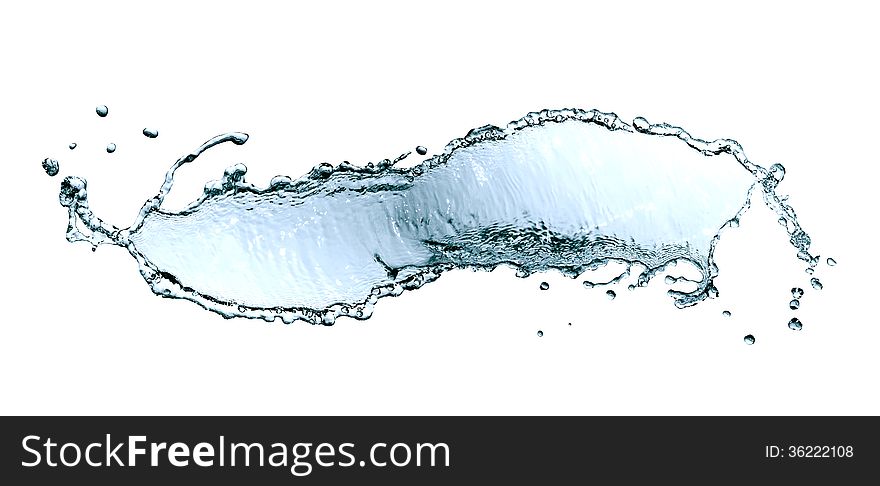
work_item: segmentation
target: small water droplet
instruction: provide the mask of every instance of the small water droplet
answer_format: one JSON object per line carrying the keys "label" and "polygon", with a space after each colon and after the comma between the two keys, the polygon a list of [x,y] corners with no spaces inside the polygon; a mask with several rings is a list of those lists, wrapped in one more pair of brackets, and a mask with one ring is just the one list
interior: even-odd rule
{"label": "small water droplet", "polygon": [[790,301],[789,305],[790,309],[795,310],[799,308],[800,303],[798,299],[794,299]]}
{"label": "small water droplet", "polygon": [[549,288],[549,284],[546,282],[541,282],[539,287],[540,287],[541,290],[548,290]]}
{"label": "small water droplet", "polygon": [[770,168],[771,175],[777,182],[781,182],[784,178],[785,174],[785,170],[784,166],[778,163],[774,163]]}
{"label": "small water droplet", "polygon": [[610,300],[614,300],[616,296],[616,292],[612,290],[608,290],[607,289],[606,294],[609,299]]}
{"label": "small water droplet", "polygon": [[570,322],[569,321],[568,326],[571,326],[573,324]]}
{"label": "small water droplet", "polygon": [[812,275],[814,273],[814,269],[810,267],[810,268],[805,269],[805,271],[808,275]]}
{"label": "small water droplet", "polygon": [[665,283],[670,285],[676,283],[677,279],[675,277],[667,275],[665,278]]}
{"label": "small water droplet", "polygon": [[748,345],[752,345],[754,344],[756,340],[754,336],[750,334],[748,334],[743,338],[744,342]]}
{"label": "small water droplet", "polygon": [[795,299],[800,299],[804,294],[804,292],[802,288],[797,287],[791,289],[792,298]]}
{"label": "small water droplet", "polygon": [[112,153],[115,152],[116,148],[116,144],[114,143],[110,143],[106,146],[106,150],[108,153]]}
{"label": "small water droplet", "polygon": [[828,258],[827,258],[826,262],[828,266],[834,266],[837,264],[836,260],[830,257]]}
{"label": "small water droplet", "polygon": [[75,143],[71,143],[70,142],[69,147],[70,150],[74,150],[77,146],[77,144]]}
{"label": "small water droplet", "polygon": [[146,128],[144,128],[142,134],[143,132],[143,135],[149,138],[154,138],[158,137],[158,130]]}
{"label": "small water droplet", "polygon": [[792,330],[800,331],[803,327],[801,321],[800,322],[798,318],[793,318],[788,322],[788,327]]}
{"label": "small water droplet", "polygon": [[725,317],[729,317],[731,316],[731,312],[728,310],[724,310],[722,313],[723,316]]}
{"label": "small water droplet", "polygon": [[101,117],[106,117],[109,112],[108,107],[105,105],[100,105],[96,107],[96,113]]}
{"label": "small water droplet", "polygon": [[823,287],[822,283],[818,280],[820,279],[813,277],[810,281],[811,284],[814,289],[821,290]]}
{"label": "small water droplet", "polygon": [[588,289],[594,287],[594,285],[592,282],[588,281],[584,281],[583,284],[584,287]]}
{"label": "small water droplet", "polygon": [[54,176],[58,174],[59,170],[59,164],[57,160],[49,158],[45,158],[42,162],[42,166],[45,172],[50,176]]}
{"label": "small water droplet", "polygon": [[542,330],[538,330],[537,332],[537,336],[539,337],[543,337],[544,334]]}
{"label": "small water droplet", "polygon": [[427,148],[423,146],[417,146],[416,149],[417,154],[422,155],[426,155],[427,153]]}

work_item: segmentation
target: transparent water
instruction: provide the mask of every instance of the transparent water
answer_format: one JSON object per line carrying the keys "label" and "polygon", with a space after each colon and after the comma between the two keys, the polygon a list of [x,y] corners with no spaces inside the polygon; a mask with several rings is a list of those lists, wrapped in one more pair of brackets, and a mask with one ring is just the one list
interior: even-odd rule
{"label": "transparent water", "polygon": [[448,271],[461,268],[490,270],[502,265],[516,268],[518,277],[553,270],[573,278],[616,261],[625,264],[627,270],[607,283],[583,282],[587,288],[616,282],[638,269],[636,288],[643,286],[672,263],[685,262],[699,270],[700,279],[672,278],[689,282],[693,290],[668,290],[677,307],[686,307],[716,295],[714,249],[725,231],[736,227],[755,195],[776,212],[796,255],[812,269],[818,260],[809,253],[810,238],[799,224],[794,210],[775,192],[786,171],[779,163],[766,168],[749,161],[740,145],[732,140],[704,141],[673,125],[651,123],[640,117],[629,124],[612,113],[571,109],[534,112],[501,128],[487,125],[449,143],[444,151],[409,169],[395,166],[402,157],[360,167],[345,162],[336,166],[323,163],[298,180],[279,175],[263,186],[245,182],[247,167],[240,163],[228,168],[220,179],[207,183],[203,195],[180,212],[161,209],[164,198],[172,189],[176,171],[212,147],[224,143],[244,144],[248,135],[236,132],[215,137],[171,166],[158,193],[147,201],[131,226],[122,229],[97,218],[89,207],[86,180],[71,175],[63,180],[59,202],[69,210],[68,241],[123,246],[137,260],[143,278],[157,295],[190,300],[223,316],[331,324],[341,315],[366,320],[380,298],[419,288]]}

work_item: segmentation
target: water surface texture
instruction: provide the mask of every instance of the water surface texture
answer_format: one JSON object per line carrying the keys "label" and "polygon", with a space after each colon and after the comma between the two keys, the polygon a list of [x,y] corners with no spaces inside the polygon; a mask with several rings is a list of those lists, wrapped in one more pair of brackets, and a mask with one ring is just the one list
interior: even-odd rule
{"label": "water surface texture", "polygon": [[818,260],[809,253],[810,240],[797,221],[794,210],[775,194],[785,170],[777,163],[766,169],[748,160],[738,142],[724,139],[707,142],[669,124],[652,124],[640,117],[628,124],[613,113],[568,109],[534,112],[503,127],[483,126],[448,144],[444,151],[408,169],[395,166],[399,159],[361,166],[320,164],[298,180],[280,175],[262,186],[245,182],[247,168],[241,163],[227,169],[221,179],[207,183],[203,196],[179,212],[162,210],[163,200],[172,188],[176,170],[197,159],[200,153],[222,143],[244,144],[248,136],[238,132],[215,137],[171,166],[158,193],[147,201],[129,228],[118,228],[97,218],[89,209],[85,179],[71,176],[63,180],[59,202],[69,210],[68,240],[123,246],[137,260],[142,276],[157,295],[187,299],[221,315],[331,324],[340,316],[368,319],[378,299],[420,287],[453,268],[491,269],[504,265],[515,268],[519,277],[553,269],[573,278],[614,261],[626,264],[625,276],[638,267],[637,286],[643,286],[668,265],[684,260],[698,269],[701,277],[690,281],[689,291],[670,290],[671,300],[681,308],[717,295],[713,281],[719,271],[713,257],[715,246],[727,228],[734,228],[756,194],[776,212],[797,255],[812,268]]}

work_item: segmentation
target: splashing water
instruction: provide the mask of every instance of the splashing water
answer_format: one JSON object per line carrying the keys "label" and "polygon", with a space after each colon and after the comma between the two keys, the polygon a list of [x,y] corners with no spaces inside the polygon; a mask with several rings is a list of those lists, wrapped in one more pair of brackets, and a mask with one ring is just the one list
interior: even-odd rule
{"label": "splashing water", "polygon": [[701,272],[698,281],[677,277],[696,288],[668,291],[677,307],[686,307],[718,294],[713,282],[719,271],[714,261],[714,249],[726,228],[735,228],[756,192],[777,215],[800,259],[815,267],[808,234],[801,229],[793,209],[775,194],[785,169],[777,163],[766,169],[749,161],[737,141],[722,139],[709,142],[693,137],[682,128],[636,118],[630,125],[612,113],[569,109],[535,112],[502,128],[487,125],[449,143],[444,151],[409,169],[394,166],[403,157],[365,166],[320,164],[298,180],[278,175],[264,188],[245,182],[246,167],[241,163],[228,168],[220,180],[209,182],[200,198],[178,213],[160,209],[178,169],[212,147],[227,142],[245,144],[248,135],[234,132],[213,138],[171,166],[158,193],[146,202],[131,227],[119,228],[102,221],[89,209],[86,180],[78,177],[64,178],[59,198],[69,212],[67,240],[123,246],[137,260],[142,276],[157,295],[190,300],[223,316],[331,324],[340,316],[368,319],[378,299],[421,287],[450,269],[465,268],[488,270],[504,265],[515,268],[519,277],[553,269],[573,278],[616,261],[627,268],[607,285],[629,275],[632,268],[643,268],[632,288],[644,286],[658,273],[675,262],[687,262]]}

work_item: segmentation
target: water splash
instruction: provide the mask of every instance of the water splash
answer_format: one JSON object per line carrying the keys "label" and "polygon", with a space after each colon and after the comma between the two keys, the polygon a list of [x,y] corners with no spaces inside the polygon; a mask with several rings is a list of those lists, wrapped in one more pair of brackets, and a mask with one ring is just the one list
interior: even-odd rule
{"label": "water splash", "polygon": [[645,286],[657,273],[680,261],[697,268],[701,279],[674,278],[695,288],[667,291],[677,307],[686,307],[717,295],[714,250],[726,228],[736,228],[756,192],[776,214],[799,258],[814,267],[809,235],[799,226],[794,210],[775,192],[786,171],[777,163],[766,169],[748,160],[737,141],[721,139],[710,142],[696,138],[681,128],[637,118],[630,125],[612,113],[568,109],[533,112],[503,128],[487,125],[449,143],[444,151],[409,169],[394,166],[409,154],[365,166],[320,164],[298,180],[278,175],[264,188],[245,182],[246,168],[242,163],[227,168],[221,179],[207,183],[201,197],[179,212],[160,209],[172,187],[176,171],[212,147],[225,142],[244,144],[248,136],[238,132],[215,137],[171,166],[158,193],[146,202],[129,228],[118,228],[96,217],[89,208],[85,179],[65,177],[58,197],[69,213],[67,240],[122,246],[136,259],[143,277],[156,295],[190,300],[223,316],[331,324],[340,316],[367,319],[379,298],[397,295],[435,280],[444,272],[459,268],[491,270],[501,265],[512,266],[520,277],[554,269],[572,278],[617,261],[627,268],[607,285],[629,275],[633,267],[642,269],[631,289]]}

